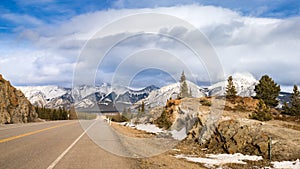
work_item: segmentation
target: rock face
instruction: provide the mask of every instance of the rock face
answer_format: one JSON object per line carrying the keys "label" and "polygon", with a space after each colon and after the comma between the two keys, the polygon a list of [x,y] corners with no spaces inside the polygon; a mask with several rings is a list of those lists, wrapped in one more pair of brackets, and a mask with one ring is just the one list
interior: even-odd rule
{"label": "rock face", "polygon": [[[300,132],[299,128],[300,124],[273,120],[265,122],[249,119],[249,115],[255,108],[257,100],[252,98],[238,98],[234,101],[230,100],[226,102],[224,108],[213,105],[220,102],[216,100],[211,100],[214,98],[205,98],[206,101],[203,101],[204,98],[185,98],[176,103],[173,101],[168,101],[163,110],[167,112],[172,112],[170,116],[165,116],[166,120],[172,122],[169,126],[173,130],[179,130],[185,127],[187,136],[186,140],[199,143],[203,148],[207,148],[207,151],[211,153],[239,153],[251,155],[259,155],[267,159],[269,158],[269,146],[271,143],[272,151],[272,159],[277,160],[285,160],[298,159],[300,156]],[[272,138],[272,142],[269,142],[270,138]],[[160,119],[163,114],[157,118]]]}
{"label": "rock face", "polygon": [[2,75],[0,73],[0,124],[22,123],[25,123],[30,122],[36,120],[38,116],[34,108],[21,91],[16,89],[15,87],[11,86],[10,82],[3,79]]}
{"label": "rock face", "polygon": [[248,124],[244,122],[237,120],[230,119],[230,120],[221,121],[217,127],[214,134],[210,140],[205,144],[209,149],[214,150],[223,150],[227,153],[234,154],[232,153],[237,153],[261,155],[268,158],[268,137],[267,133],[262,132],[260,123],[250,120],[249,119]]}

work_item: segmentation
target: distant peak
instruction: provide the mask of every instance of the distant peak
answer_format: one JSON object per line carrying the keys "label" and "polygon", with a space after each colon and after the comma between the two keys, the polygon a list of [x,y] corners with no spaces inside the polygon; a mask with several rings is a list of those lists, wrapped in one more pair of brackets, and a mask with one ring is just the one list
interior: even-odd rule
{"label": "distant peak", "polygon": [[232,75],[233,79],[249,79],[257,81],[255,80],[257,79],[253,76],[254,75],[248,72],[237,72]]}

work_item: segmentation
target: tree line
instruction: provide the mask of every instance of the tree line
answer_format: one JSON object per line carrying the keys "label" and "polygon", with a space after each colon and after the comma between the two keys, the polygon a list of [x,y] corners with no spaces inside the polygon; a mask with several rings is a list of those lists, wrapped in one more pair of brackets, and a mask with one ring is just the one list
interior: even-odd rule
{"label": "tree line", "polygon": [[49,120],[64,120],[73,119],[77,119],[77,116],[75,110],[73,106],[68,110],[63,107],[60,107],[57,109],[52,108],[38,107],[36,105],[35,109],[37,113],[39,118]]}
{"label": "tree line", "polygon": [[[263,121],[271,120],[272,118],[270,108],[274,108],[278,106],[279,102],[278,99],[277,99],[280,93],[280,85],[276,84],[273,79],[267,75],[263,75],[260,80],[258,84],[256,85],[254,90],[256,94],[255,98],[259,99],[259,101],[257,105],[256,111],[251,114],[250,117],[251,118]],[[283,107],[282,108],[282,113],[285,114],[295,116],[300,116],[300,93],[298,89],[297,85],[294,85],[293,93],[291,94],[290,99],[290,103],[285,102]],[[228,83],[226,89],[226,97],[229,98],[233,98],[237,96],[237,92],[235,87],[233,83],[233,79],[230,75],[228,79]]]}

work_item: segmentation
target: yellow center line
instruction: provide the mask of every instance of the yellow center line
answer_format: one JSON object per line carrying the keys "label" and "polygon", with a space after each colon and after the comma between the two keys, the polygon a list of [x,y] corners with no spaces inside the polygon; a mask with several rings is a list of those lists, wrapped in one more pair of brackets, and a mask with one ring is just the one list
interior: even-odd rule
{"label": "yellow center line", "polygon": [[74,122],[72,122],[58,125],[42,129],[26,133],[15,136],[9,137],[10,138],[1,139],[0,142],[1,143],[7,142],[12,140],[20,138],[31,135],[39,133],[45,131],[56,128],[72,124],[78,122],[76,121]]}

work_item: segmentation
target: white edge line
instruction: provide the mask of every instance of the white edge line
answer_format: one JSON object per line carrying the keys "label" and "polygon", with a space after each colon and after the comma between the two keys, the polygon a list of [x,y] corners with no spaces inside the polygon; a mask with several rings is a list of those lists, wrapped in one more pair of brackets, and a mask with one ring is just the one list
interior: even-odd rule
{"label": "white edge line", "polygon": [[57,158],[55,161],[53,161],[47,169],[53,169],[59,162],[73,147],[85,134],[97,121],[97,120],[94,122],[84,131],[83,132],[68,148],[59,156]]}

